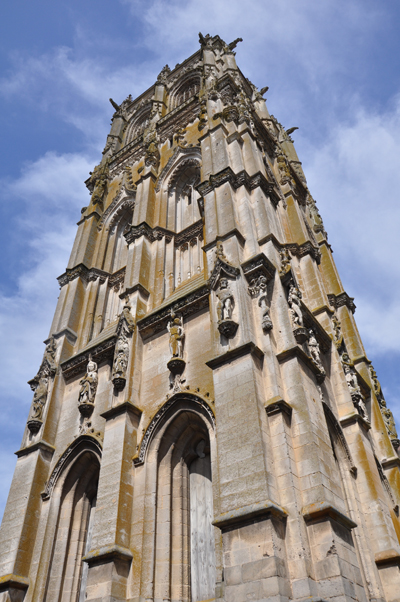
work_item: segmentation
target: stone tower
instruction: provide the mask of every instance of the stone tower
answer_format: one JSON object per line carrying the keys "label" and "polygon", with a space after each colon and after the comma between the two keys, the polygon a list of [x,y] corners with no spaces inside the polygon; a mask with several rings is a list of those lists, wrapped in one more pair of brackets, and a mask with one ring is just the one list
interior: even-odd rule
{"label": "stone tower", "polygon": [[0,600],[16,602],[198,602],[215,599],[226,602],[311,600],[391,602],[400,598],[400,462],[395,424],[355,325],[353,300],[342,288],[324,228],[288,131],[268,112],[263,95],[237,68],[234,49],[239,39],[228,45],[217,36],[200,36],[200,50],[173,70],[164,66],[154,85],[135,100],[129,97],[116,108],[101,162],[86,181],[92,199],[83,209],[68,267],[59,280],[61,291],[42,362],[30,385],[35,392],[0,533]]}

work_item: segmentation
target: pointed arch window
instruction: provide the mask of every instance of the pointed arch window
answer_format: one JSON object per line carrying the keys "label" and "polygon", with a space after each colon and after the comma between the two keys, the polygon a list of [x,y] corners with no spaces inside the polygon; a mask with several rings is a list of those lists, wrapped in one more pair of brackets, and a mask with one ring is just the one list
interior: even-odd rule
{"label": "pointed arch window", "polygon": [[82,453],[71,467],[63,483],[59,504],[58,515],[45,593],[44,602],[53,602],[57,600],[64,602],[83,602],[85,598],[87,568],[81,559],[89,551],[91,540],[91,534],[95,509],[99,474],[99,463],[97,457],[89,451]]}

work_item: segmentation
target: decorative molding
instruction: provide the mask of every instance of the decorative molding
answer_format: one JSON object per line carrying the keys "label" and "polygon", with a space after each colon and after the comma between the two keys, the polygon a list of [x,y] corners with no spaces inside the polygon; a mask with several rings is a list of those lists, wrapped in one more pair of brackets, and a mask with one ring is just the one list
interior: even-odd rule
{"label": "decorative molding", "polygon": [[159,332],[165,329],[171,315],[171,311],[186,318],[191,315],[200,311],[209,306],[209,289],[207,285],[202,285],[196,290],[184,296],[177,300],[172,301],[160,309],[137,321],[137,327],[142,336],[146,337]]}
{"label": "decorative molding", "polygon": [[264,352],[257,346],[252,342],[247,342],[233,349],[231,349],[225,353],[215,357],[205,362],[207,366],[213,370],[218,368],[223,365],[233,360],[250,354],[255,357],[262,361],[264,357]]}
{"label": "decorative molding", "polygon": [[333,294],[327,294],[330,305],[336,309],[345,306],[354,314],[356,307],[354,302],[354,298],[350,297],[345,291],[337,295]]}
{"label": "decorative molding", "polygon": [[128,245],[144,235],[150,242],[154,242],[156,240],[162,240],[163,237],[165,237],[167,242],[171,241],[174,235],[172,231],[166,229],[159,226],[152,228],[145,222],[143,222],[136,226],[130,226],[130,228],[125,231],[124,236],[128,244]]}
{"label": "decorative molding", "polygon": [[241,507],[231,511],[223,513],[215,518],[212,523],[215,526],[223,531],[229,528],[238,527],[249,520],[266,518],[272,516],[281,520],[286,520],[288,513],[284,508],[275,503],[270,500],[264,500],[266,501],[256,503]]}
{"label": "decorative molding", "polygon": [[236,174],[233,171],[229,166],[216,174],[210,175],[208,180],[206,180],[195,187],[199,194],[203,197],[213,190],[228,182],[235,190],[242,186],[246,187],[249,192],[256,188],[260,187],[266,196],[270,197],[276,207],[279,202],[280,198],[276,196],[273,183],[270,183],[262,173],[258,172],[250,176],[247,171],[243,170]]}
{"label": "decorative molding", "polygon": [[279,363],[283,363],[294,358],[297,358],[305,364],[314,374],[316,376],[317,382],[322,382],[324,379],[320,369],[313,359],[305,353],[303,349],[297,345],[296,345],[277,354],[276,357]]}
{"label": "decorative molding", "polygon": [[155,188],[155,192],[159,191],[165,179],[176,163],[177,170],[183,165],[198,165],[200,168],[201,162],[201,150],[197,147],[187,147],[177,146],[174,150],[172,155],[158,177]]}
{"label": "decorative molding", "polygon": [[123,268],[114,273],[110,273],[95,267],[88,268],[82,263],[72,268],[67,268],[66,272],[57,278],[57,279],[61,288],[75,279],[80,278],[86,284],[91,281],[99,280],[101,284],[105,282],[108,277],[110,286],[115,286],[117,280],[123,280],[125,273],[125,268]]}
{"label": "decorative molding", "polygon": [[117,336],[114,332],[110,337],[98,344],[86,349],[78,354],[64,361],[61,365],[63,375],[66,380],[68,380],[80,374],[85,373],[87,364],[89,360],[89,355],[91,355],[93,360],[98,364],[113,357],[114,349]]}
{"label": "decorative molding", "polygon": [[84,442],[90,443],[94,447],[100,458],[102,454],[102,446],[100,442],[97,438],[86,434],[78,437],[69,445],[60,457],[54,467],[49,479],[46,484],[44,492],[42,492],[41,496],[43,500],[49,500],[55,485],[59,477],[66,466],[72,453],[78,446]]}
{"label": "decorative molding", "polygon": [[400,458],[397,456],[390,456],[392,457],[382,459],[381,464],[384,469],[389,469],[397,467],[400,468]]}
{"label": "decorative molding", "polygon": [[110,216],[115,212],[116,215],[119,211],[125,207],[134,209],[135,203],[133,198],[134,194],[128,195],[121,185],[120,191],[117,194],[113,200],[104,212],[102,216],[97,225],[97,230],[100,231]]}
{"label": "decorative molding", "polygon": [[145,432],[139,447],[137,455],[133,459],[134,464],[138,466],[144,463],[146,452],[154,433],[167,413],[173,406],[181,401],[186,401],[199,407],[206,412],[214,429],[215,427],[215,420],[214,413],[209,405],[210,402],[205,400],[197,393],[193,393],[189,391],[181,391],[176,393],[167,399],[151,420]]}
{"label": "decorative molding", "polygon": [[[220,279],[222,274],[230,278],[235,279],[239,276],[240,272],[238,268],[232,265],[225,259],[217,255],[217,259],[216,261],[208,282],[210,287],[213,291],[216,287]],[[218,242],[217,245],[218,248]]]}
{"label": "decorative molding", "polygon": [[202,240],[203,236],[203,228],[204,226],[202,218],[196,222],[192,224],[180,232],[174,235],[174,243],[175,247],[179,247],[190,242],[193,238],[198,238]]}
{"label": "decorative molding", "polygon": [[[321,253],[319,247],[314,245],[309,241],[307,241],[301,244],[295,243],[282,243],[278,241],[274,234],[271,233],[264,237],[258,240],[260,247],[270,241],[271,241],[278,250],[279,251],[286,249],[291,252],[291,254],[297,257],[301,258],[307,255],[311,255],[315,261],[319,264],[321,259]],[[281,276],[286,276],[286,271],[283,275]]]}
{"label": "decorative molding", "polygon": [[357,527],[357,524],[351,519],[328,502],[324,501],[307,505],[302,508],[302,514],[305,521],[308,522],[324,519],[322,520],[332,519],[341,524],[345,527],[350,530]]}
{"label": "decorative molding", "polygon": [[[264,253],[259,254],[254,256],[245,262],[241,264],[242,269],[247,281],[250,286],[254,286],[259,278],[262,276],[266,279],[266,282],[270,281],[273,277],[276,269],[272,262],[268,259]],[[257,289],[257,294],[259,291]]]}

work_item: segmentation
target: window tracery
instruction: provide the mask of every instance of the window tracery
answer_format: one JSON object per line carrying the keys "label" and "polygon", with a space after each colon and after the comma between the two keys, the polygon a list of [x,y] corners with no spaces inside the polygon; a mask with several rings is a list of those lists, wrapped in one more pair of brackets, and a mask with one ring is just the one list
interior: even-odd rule
{"label": "window tracery", "polygon": [[170,101],[170,110],[173,110],[198,93],[200,89],[200,77],[196,75],[184,80],[180,82],[176,89],[171,92]]}

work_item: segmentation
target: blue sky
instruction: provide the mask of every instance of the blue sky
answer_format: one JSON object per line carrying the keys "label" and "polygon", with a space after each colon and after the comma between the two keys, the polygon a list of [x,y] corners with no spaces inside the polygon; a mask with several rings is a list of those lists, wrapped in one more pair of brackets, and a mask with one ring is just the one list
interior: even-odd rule
{"label": "blue sky", "polygon": [[299,126],[293,137],[312,193],[319,206],[346,292],[355,297],[357,322],[369,358],[373,361],[389,404],[400,426],[400,263],[398,259],[400,214],[400,58],[399,46],[400,2],[393,1],[351,0],[201,0],[122,0],[50,1],[6,0],[0,25],[0,125],[3,141],[3,156],[0,165],[1,256],[0,277],[0,410],[0,513],[1,517],[15,464],[14,452],[19,448],[32,397],[27,381],[35,375],[39,366],[58,295],[57,278],[65,269],[82,206],[87,205],[89,195],[83,183],[101,156],[113,110],[107,99],[111,96],[118,104],[129,94],[135,97],[151,85],[166,62],[172,68],[198,49],[198,32],[218,34],[228,42],[240,36],[244,41],[237,48],[237,61],[244,74],[260,87],[268,84],[267,107],[285,127]]}

